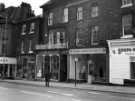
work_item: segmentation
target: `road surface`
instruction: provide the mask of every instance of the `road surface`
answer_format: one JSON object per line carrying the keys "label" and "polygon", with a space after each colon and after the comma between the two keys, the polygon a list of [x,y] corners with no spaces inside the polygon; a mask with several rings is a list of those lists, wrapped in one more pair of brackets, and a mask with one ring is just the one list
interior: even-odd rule
{"label": "road surface", "polygon": [[135,95],[122,94],[116,93],[98,92],[87,90],[83,90],[63,88],[59,88],[49,87],[51,88],[43,87],[36,87],[25,85],[21,85],[6,83],[2,83],[1,81],[0,86],[0,101],[135,101]]}

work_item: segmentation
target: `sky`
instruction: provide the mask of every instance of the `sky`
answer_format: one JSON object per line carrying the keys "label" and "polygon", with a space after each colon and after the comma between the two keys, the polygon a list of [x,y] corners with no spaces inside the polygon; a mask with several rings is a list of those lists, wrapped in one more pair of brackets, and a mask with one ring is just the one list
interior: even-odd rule
{"label": "sky", "polygon": [[0,3],[4,3],[6,7],[13,6],[21,6],[19,5],[23,2],[26,2],[31,4],[32,10],[34,10],[35,14],[38,15],[42,14],[42,9],[39,7],[48,1],[50,0],[0,0]]}

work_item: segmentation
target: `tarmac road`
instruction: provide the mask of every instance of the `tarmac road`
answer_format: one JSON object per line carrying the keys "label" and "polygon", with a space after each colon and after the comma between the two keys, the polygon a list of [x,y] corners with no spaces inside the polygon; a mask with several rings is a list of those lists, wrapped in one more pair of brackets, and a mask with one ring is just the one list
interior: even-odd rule
{"label": "tarmac road", "polygon": [[13,84],[7,83],[2,83],[1,81],[0,86],[0,101],[135,101],[135,95],[124,94],[116,93],[98,92],[87,90],[72,89],[64,88],[59,88],[49,87],[51,88],[43,87],[39,87],[24,85]]}

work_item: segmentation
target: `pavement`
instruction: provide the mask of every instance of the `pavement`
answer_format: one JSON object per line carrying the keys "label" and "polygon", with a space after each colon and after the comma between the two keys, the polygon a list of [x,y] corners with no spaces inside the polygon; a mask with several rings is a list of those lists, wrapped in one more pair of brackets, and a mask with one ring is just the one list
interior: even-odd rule
{"label": "pavement", "polygon": [[[50,82],[50,87],[61,88],[75,89],[86,90],[96,91],[105,92],[117,93],[126,94],[130,94],[135,95],[135,87],[120,86],[100,85],[93,84],[83,83],[78,83],[75,87],[75,84],[74,83],[70,83],[56,82]],[[11,80],[3,79],[5,80],[0,80],[0,82],[13,83],[13,84],[28,85],[41,87],[45,87],[45,82],[43,81],[36,81],[20,80]]]}

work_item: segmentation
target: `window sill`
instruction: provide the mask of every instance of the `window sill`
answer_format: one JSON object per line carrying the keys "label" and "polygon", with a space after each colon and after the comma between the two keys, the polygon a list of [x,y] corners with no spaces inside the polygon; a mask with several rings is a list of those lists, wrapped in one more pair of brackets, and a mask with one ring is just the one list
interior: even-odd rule
{"label": "window sill", "polygon": [[22,34],[21,32],[21,35],[25,35],[27,34],[23,32]]}
{"label": "window sill", "polygon": [[27,52],[31,54],[35,52],[32,51]]}
{"label": "window sill", "polygon": [[29,31],[29,34],[33,34],[34,32],[35,31],[31,31],[30,33]]}
{"label": "window sill", "polygon": [[133,4],[129,4],[125,5],[122,5],[121,8],[124,8],[133,6]]}
{"label": "window sill", "polygon": [[26,52],[22,51],[21,50],[21,54],[24,54]]}

